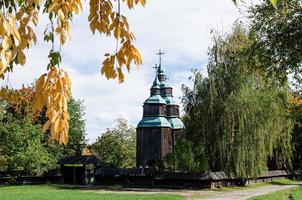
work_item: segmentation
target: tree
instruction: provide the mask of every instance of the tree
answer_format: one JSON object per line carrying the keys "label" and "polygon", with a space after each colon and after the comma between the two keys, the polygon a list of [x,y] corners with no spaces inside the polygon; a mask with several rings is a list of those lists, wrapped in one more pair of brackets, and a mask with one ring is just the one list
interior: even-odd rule
{"label": "tree", "polygon": [[[57,167],[57,160],[63,155],[73,155],[77,152],[80,153],[86,144],[85,133],[85,120],[83,119],[84,109],[83,101],[71,99],[68,103],[68,107],[70,115],[70,125],[69,132],[70,142],[66,145],[60,145],[57,141],[51,140],[50,131],[41,129],[47,120],[44,113],[35,113],[31,108],[33,104],[32,100],[34,99],[35,87],[24,87],[18,90],[10,89],[1,90],[6,98],[0,102],[0,147],[0,171],[11,170],[19,170],[24,171],[32,175],[40,175],[50,169]],[[23,97],[15,101],[15,96]]]}
{"label": "tree", "polygon": [[192,141],[183,137],[178,137],[180,138],[176,138],[174,152],[170,153],[166,155],[165,160],[167,168],[171,171],[173,170],[177,170],[185,172],[204,172],[208,170],[208,162],[204,151],[204,147],[200,145],[194,147]]}
{"label": "tree", "polygon": [[[51,137],[61,143],[68,144],[69,115],[67,105],[71,98],[71,81],[67,73],[60,64],[62,59],[60,50],[61,46],[65,44],[66,40],[71,38],[71,23],[74,15],[77,15],[82,9],[82,0],[22,0],[18,1],[10,0],[0,1],[0,51],[1,55],[0,64],[0,75],[3,79],[6,72],[12,72],[14,67],[19,64],[24,65],[26,61],[25,51],[37,42],[37,37],[34,31],[34,27],[37,26],[40,12],[49,17],[49,23],[44,32],[44,42],[51,42],[51,48],[48,55],[49,63],[47,66],[47,73],[43,74],[36,82],[36,94],[34,100],[34,110],[41,112],[46,107],[46,116],[49,120],[45,124],[44,128],[50,128],[51,132]],[[116,49],[111,53],[106,53],[101,72],[109,79],[118,79],[120,83],[124,81],[123,69],[124,65],[129,72],[131,63],[138,65],[142,64],[142,58],[137,48],[133,45],[134,35],[130,30],[126,16],[122,15],[120,7],[124,3],[129,9],[133,9],[138,4],[145,5],[147,0],[89,0],[89,6],[90,6],[88,19],[92,33],[98,32],[107,36],[113,36],[116,40]],[[58,46],[54,45],[56,40],[58,40]]]}
{"label": "tree", "polygon": [[292,136],[293,152],[293,168],[296,169],[301,169],[302,165],[302,154],[301,156],[302,148],[302,100],[301,96],[297,94],[293,94],[291,100],[291,116],[294,124]]}
{"label": "tree", "polygon": [[0,168],[1,171],[6,171],[19,170],[24,171],[31,175],[40,175],[48,170],[56,167],[56,160],[48,152],[41,142],[44,135],[41,125],[35,125],[28,119],[14,119],[10,113],[6,113],[5,117],[1,118],[0,127],[0,161],[1,159]]}
{"label": "tree", "polygon": [[85,108],[83,104],[84,101],[80,100],[76,100],[72,98],[70,102],[68,104],[68,111],[70,114],[70,120],[69,125],[70,123],[69,132],[69,139],[70,137],[68,144],[64,147],[65,151],[65,154],[67,154],[71,155],[77,153],[81,153],[87,142],[85,138],[86,133],[84,132],[86,131],[85,126],[85,121],[82,117],[86,114],[84,112]]}
{"label": "tree", "polygon": [[102,162],[104,166],[109,167],[135,167],[136,161],[136,135],[135,128],[129,125],[125,119],[118,119],[116,128],[111,129],[107,129],[107,131],[98,138],[96,142],[92,145],[92,149],[99,155]]}
{"label": "tree", "polygon": [[[269,0],[272,6],[273,5],[276,9],[278,1],[279,0]],[[232,0],[236,5],[238,1],[236,0]]]}
{"label": "tree", "polygon": [[[49,131],[46,131],[46,133],[43,140],[44,140],[44,144],[50,153],[57,159],[58,159],[63,155],[72,155],[81,154],[83,150],[87,145],[87,141],[85,137],[86,136],[85,121],[83,118],[84,114],[85,115],[84,111],[85,109],[84,105],[84,101],[80,100],[75,100],[73,97],[69,103],[68,101],[68,111],[70,114],[70,120],[69,125],[70,123],[69,132],[69,142],[65,145],[60,145],[57,141],[53,140],[49,140],[51,139]],[[38,123],[43,124],[44,124],[46,119],[42,116],[43,119]]]}
{"label": "tree", "polygon": [[[73,155],[76,153],[80,153],[86,144],[85,133],[85,120],[83,119],[84,113],[85,108],[82,101],[71,98],[71,100],[68,104],[68,111],[70,114],[70,119],[69,138],[70,142],[66,145],[59,145],[58,141],[51,140],[50,132],[44,128],[45,133],[42,138],[41,141],[43,145],[52,156],[56,159],[60,158],[63,155]],[[35,112],[31,109],[33,105],[33,101],[35,93],[35,88],[32,86],[24,86],[20,89],[8,89],[8,88],[0,90],[5,99],[2,99],[1,104],[4,110],[3,112],[10,115],[13,120],[26,120],[30,121],[34,125],[38,125],[42,127],[45,123],[47,119],[45,115],[45,109],[40,113]],[[17,100],[16,97],[20,97]]]}
{"label": "tree", "polygon": [[301,83],[302,49],[302,28],[301,30],[302,22],[302,0],[293,0],[287,1],[279,1],[277,8],[273,8],[267,1],[263,1],[259,4],[250,7],[248,11],[250,23],[250,37],[252,37],[253,43],[251,50],[253,54],[259,61],[260,66],[274,76],[278,76],[279,79],[286,81],[288,75],[293,75],[293,76],[299,85]]}
{"label": "tree", "polygon": [[[24,65],[26,62],[25,50],[37,42],[37,38],[33,27],[37,26],[39,17],[40,10],[42,10],[44,15],[48,15],[49,23],[44,32],[44,41],[51,43],[51,48],[48,55],[49,63],[47,66],[47,73],[44,74],[37,80],[34,110],[41,112],[45,107],[47,110],[46,115],[49,120],[45,124],[45,128],[50,128],[51,132],[51,137],[61,143],[67,144],[68,140],[69,118],[67,105],[71,98],[71,81],[67,73],[60,65],[62,59],[60,50],[61,46],[65,44],[66,40],[71,38],[71,23],[73,16],[79,14],[82,9],[82,0],[22,0],[18,1],[10,0],[0,1],[0,37],[1,41],[0,46],[1,55],[0,66],[0,75],[3,79],[6,72],[11,72],[15,66],[19,64]],[[88,19],[92,33],[98,32],[107,36],[113,35],[116,40],[116,49],[111,53],[106,53],[102,66],[101,73],[105,75],[107,79],[118,79],[120,83],[124,81],[123,69],[124,65],[129,72],[131,63],[138,65],[142,64],[142,58],[137,48],[133,45],[134,35],[130,30],[128,20],[121,12],[121,4],[126,4],[129,9],[133,9],[137,4],[145,5],[147,0],[89,0],[89,6],[90,6]],[[277,6],[277,0],[271,0],[272,5]],[[55,47],[55,40],[58,40],[59,45]],[[116,4],[116,9],[113,5]],[[232,0],[236,3],[238,1]]]}
{"label": "tree", "polygon": [[184,139],[178,139],[175,146],[175,161],[176,167],[178,170],[190,172],[195,171],[195,165],[194,158],[193,149],[191,141]]}
{"label": "tree", "polygon": [[225,37],[221,36],[214,36],[214,44],[209,53],[208,78],[203,78],[199,72],[195,72],[193,90],[186,87],[183,88],[184,92],[183,100],[186,113],[184,120],[187,130],[187,138],[192,141],[194,147],[203,147],[210,169],[214,171],[224,170],[242,178],[249,177],[256,177],[267,169],[267,163],[270,158],[274,157],[279,167],[289,167],[291,159],[291,137],[292,123],[289,112],[289,87],[287,83],[284,83],[273,77],[267,79],[265,71],[257,69],[257,59],[251,58],[249,50],[252,43],[249,38],[247,32],[240,26],[235,26],[233,32]]}

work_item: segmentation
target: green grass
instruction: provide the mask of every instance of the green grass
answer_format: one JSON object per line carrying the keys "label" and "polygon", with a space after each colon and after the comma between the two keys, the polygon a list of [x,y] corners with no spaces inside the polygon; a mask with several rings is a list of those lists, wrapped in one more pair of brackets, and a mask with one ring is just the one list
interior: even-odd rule
{"label": "green grass", "polygon": [[[126,189],[119,186],[111,187],[97,187],[92,189],[82,188],[74,186],[66,185],[29,185],[25,186],[16,186],[0,187],[0,200],[181,200],[186,199],[182,196],[173,195],[167,194],[146,194],[148,193],[140,194],[128,194],[114,193],[114,191],[123,191]],[[297,187],[286,190],[279,191],[268,195],[265,195],[252,198],[249,200],[281,200],[285,199],[296,200],[302,200],[302,187]],[[224,192],[235,190],[243,190],[249,188],[256,188],[265,186],[273,184],[276,185],[285,185],[296,184],[300,182],[298,182],[286,179],[282,179],[267,183],[258,183],[254,184],[244,187],[227,187],[216,189],[214,190]],[[112,193],[108,194],[108,191],[113,191]]]}
{"label": "green grass", "polygon": [[241,190],[253,188],[257,188],[269,185],[286,185],[297,184],[301,182],[291,180],[289,179],[278,179],[280,180],[275,180],[271,182],[261,182],[252,184],[245,186],[237,186],[225,187],[212,189],[215,191],[228,191]]}
{"label": "green grass", "polygon": [[90,190],[78,188],[70,188],[62,186],[41,185],[35,186],[31,186],[16,186],[0,187],[0,199],[3,200],[180,200],[184,199],[183,197],[174,195],[158,194],[148,194],[144,195],[130,194],[106,194],[99,192],[96,190]]}
{"label": "green grass", "polygon": [[271,184],[269,183],[264,183],[260,182],[262,183],[256,183],[245,186],[233,186],[223,187],[211,189],[214,191],[218,191],[225,192],[229,191],[242,190],[252,188],[256,188],[266,186]]}
{"label": "green grass", "polygon": [[300,182],[288,179],[280,179],[278,180],[272,181],[271,184],[276,185],[286,185],[297,184]]}
{"label": "green grass", "polygon": [[249,199],[250,200],[301,200],[302,198],[302,187],[300,186],[301,187],[290,188],[292,189],[283,190],[266,195],[257,196]]}

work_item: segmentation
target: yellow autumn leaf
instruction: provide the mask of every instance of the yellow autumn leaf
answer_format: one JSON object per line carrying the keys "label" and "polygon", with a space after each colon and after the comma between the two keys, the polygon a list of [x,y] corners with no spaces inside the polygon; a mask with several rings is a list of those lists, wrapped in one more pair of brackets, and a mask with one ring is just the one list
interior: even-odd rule
{"label": "yellow autumn leaf", "polygon": [[3,65],[3,66],[7,67],[9,63],[7,62],[6,53],[4,49],[1,51],[1,61]]}
{"label": "yellow autumn leaf", "polygon": [[60,34],[60,43],[63,44],[65,43],[66,39],[66,35],[65,31],[62,31]]}
{"label": "yellow autumn leaf", "polygon": [[41,1],[42,0],[34,0],[34,2],[36,6],[39,5],[40,5]]}
{"label": "yellow autumn leaf", "polygon": [[140,2],[144,7],[146,4],[146,0],[140,0]]}
{"label": "yellow autumn leaf", "polygon": [[19,51],[17,55],[17,59],[18,61],[21,65],[25,65],[26,61],[26,58],[24,53],[22,52],[24,51]]}
{"label": "yellow autumn leaf", "polygon": [[72,6],[73,10],[76,14],[79,14],[79,10],[77,5],[73,4]]}
{"label": "yellow autumn leaf", "polygon": [[3,65],[0,59],[0,75],[3,74],[6,68],[7,67]]}
{"label": "yellow autumn leaf", "polygon": [[114,35],[116,39],[119,39],[121,35],[121,30],[120,26],[118,26],[115,28]]}
{"label": "yellow autumn leaf", "polygon": [[62,144],[66,145],[67,144],[69,139],[68,134],[68,130],[64,130],[61,134],[59,142]]}
{"label": "yellow autumn leaf", "polygon": [[2,42],[2,46],[4,50],[8,50],[10,47],[10,41],[9,37],[4,37]]}
{"label": "yellow autumn leaf", "polygon": [[57,130],[59,132],[63,131],[64,127],[64,121],[61,119],[56,120],[58,121],[58,125]]}
{"label": "yellow autumn leaf", "polygon": [[[15,41],[16,45],[18,46],[21,41],[21,38],[19,33],[17,29],[15,28],[11,29],[13,30],[13,34]],[[16,43],[17,42],[19,43]]]}
{"label": "yellow autumn leaf", "polygon": [[41,95],[37,96],[39,97],[36,96],[34,102],[34,106],[35,110],[38,110],[36,111],[41,112],[45,104],[45,102],[46,98],[45,98]]}
{"label": "yellow autumn leaf", "polygon": [[44,88],[44,87],[46,83],[46,74],[43,74],[36,82],[36,88],[40,89]]}
{"label": "yellow autumn leaf", "polygon": [[4,19],[3,25],[4,29],[7,34],[10,34],[10,24],[5,20]]}
{"label": "yellow autumn leaf", "polygon": [[28,43],[26,38],[21,38],[21,42],[17,48],[25,49],[27,47]]}
{"label": "yellow autumn leaf", "polygon": [[65,79],[67,83],[68,88],[72,87],[71,86],[71,80],[68,73],[66,72],[64,72],[65,78]]}
{"label": "yellow autumn leaf", "polygon": [[124,76],[122,71],[121,68],[118,68],[117,70],[119,83],[125,82],[124,81]]}
{"label": "yellow autumn leaf", "polygon": [[49,129],[49,128],[51,124],[50,120],[48,120],[43,126],[43,130],[44,132]]}
{"label": "yellow autumn leaf", "polygon": [[58,131],[58,121],[54,121],[56,122],[52,123],[51,128],[51,138],[55,140],[59,141],[60,137],[60,133]]}
{"label": "yellow autumn leaf", "polygon": [[48,9],[48,13],[54,12],[61,6],[59,4],[55,3],[51,4],[51,5]]}
{"label": "yellow autumn leaf", "polygon": [[7,51],[6,54],[6,58],[9,63],[11,62],[13,58],[13,54],[12,51]]}
{"label": "yellow autumn leaf", "polygon": [[38,15],[37,14],[33,16],[32,21],[35,26],[37,26],[38,22]]}
{"label": "yellow autumn leaf", "polygon": [[[0,36],[3,36],[6,32],[4,28],[3,23],[0,23]],[[0,19],[0,21],[1,21],[1,20]]]}

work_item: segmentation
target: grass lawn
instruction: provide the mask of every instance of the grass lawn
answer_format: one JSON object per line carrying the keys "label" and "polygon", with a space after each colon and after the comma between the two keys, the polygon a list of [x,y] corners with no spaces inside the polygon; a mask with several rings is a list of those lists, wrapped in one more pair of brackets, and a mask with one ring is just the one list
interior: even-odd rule
{"label": "grass lawn", "polygon": [[278,179],[280,180],[276,180],[269,183],[275,185],[287,185],[298,184],[301,182],[297,181],[296,181],[288,179]]}
{"label": "grass lawn", "polygon": [[[278,192],[274,192],[270,194],[258,196],[248,199],[251,200],[302,200],[302,187],[300,186],[298,186],[293,188],[279,191]],[[279,180],[275,182],[271,182],[273,183],[271,184],[282,185],[296,184],[297,182],[285,179],[281,180]]]}
{"label": "grass lawn", "polygon": [[301,200],[302,198],[302,187],[295,187],[297,188],[286,189],[288,190],[283,190],[266,195],[263,195],[251,198],[248,200]]}
{"label": "grass lawn", "polygon": [[[278,179],[280,180],[275,180],[271,182],[261,182],[252,184],[245,186],[236,186],[224,187],[212,189],[212,190],[217,191],[227,192],[228,191],[241,190],[253,188],[257,188],[270,185],[286,185],[297,184],[301,182],[291,180],[289,179]],[[300,199],[302,200],[302,198]]]}
{"label": "grass lawn", "polygon": [[16,186],[0,187],[0,200],[183,200],[184,198],[180,196],[173,195],[159,194],[136,195],[128,194],[106,194],[98,193],[97,191],[80,189],[69,189],[65,187],[45,185],[31,186]]}

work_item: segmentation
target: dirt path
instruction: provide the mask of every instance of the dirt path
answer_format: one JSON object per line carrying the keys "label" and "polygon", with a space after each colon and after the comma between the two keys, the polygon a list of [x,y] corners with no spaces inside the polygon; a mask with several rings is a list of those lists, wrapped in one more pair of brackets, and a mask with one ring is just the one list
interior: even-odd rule
{"label": "dirt path", "polygon": [[208,189],[202,190],[184,190],[166,189],[144,188],[130,188],[117,186],[103,187],[87,188],[87,192],[106,193],[106,194],[110,193],[119,194],[167,194],[184,196],[186,200],[245,200],[251,197],[267,194],[277,191],[291,188],[301,186],[301,184],[294,184],[292,185],[270,185],[258,187],[247,188],[237,189],[229,191],[217,191]]}
{"label": "dirt path", "polygon": [[[269,186],[265,186],[257,188],[252,188],[248,189],[238,190],[226,192],[216,192],[216,194],[210,195],[209,196],[204,198],[200,198],[200,199],[209,200],[245,200],[251,197],[262,195],[285,189],[291,188],[293,187],[297,187],[297,185],[271,185]],[[198,199],[193,199],[195,200],[199,199],[197,198]]]}

